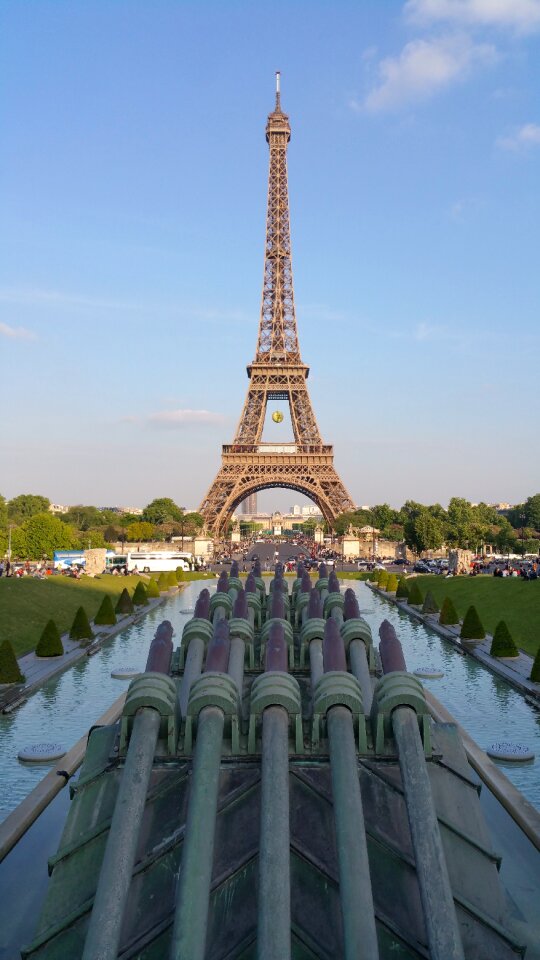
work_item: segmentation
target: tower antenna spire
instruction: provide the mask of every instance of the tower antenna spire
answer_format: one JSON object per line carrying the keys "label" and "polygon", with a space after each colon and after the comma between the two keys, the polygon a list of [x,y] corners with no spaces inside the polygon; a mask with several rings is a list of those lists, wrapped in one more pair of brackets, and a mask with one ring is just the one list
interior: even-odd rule
{"label": "tower antenna spire", "polygon": [[281,111],[280,96],[280,84],[281,74],[279,70],[275,73],[276,79],[276,111]]}

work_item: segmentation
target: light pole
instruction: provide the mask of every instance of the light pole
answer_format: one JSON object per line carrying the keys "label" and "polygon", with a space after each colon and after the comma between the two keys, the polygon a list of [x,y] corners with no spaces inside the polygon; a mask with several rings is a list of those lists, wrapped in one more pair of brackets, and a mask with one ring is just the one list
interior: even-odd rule
{"label": "light pole", "polygon": [[526,519],[526,515],[523,511],[521,514],[520,512],[521,528],[522,553],[522,557],[524,557],[525,553],[524,544],[524,523]]}

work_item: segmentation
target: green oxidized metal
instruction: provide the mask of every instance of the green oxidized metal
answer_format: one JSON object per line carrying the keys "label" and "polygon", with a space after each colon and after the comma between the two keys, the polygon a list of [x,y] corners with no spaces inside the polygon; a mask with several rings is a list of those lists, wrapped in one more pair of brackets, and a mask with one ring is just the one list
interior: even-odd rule
{"label": "green oxidized metal", "polygon": [[318,749],[320,738],[325,732],[327,711],[334,706],[343,706],[348,708],[352,714],[354,729],[358,738],[358,748],[360,753],[367,753],[367,745],[366,726],[364,714],[361,689],[358,680],[351,673],[340,671],[331,671],[320,678],[315,689],[314,698],[312,732],[312,743],[314,749]]}
{"label": "green oxidized metal", "polygon": [[196,729],[198,716],[202,709],[208,706],[215,706],[222,710],[226,720],[226,734],[230,734],[232,751],[237,753],[239,749],[239,698],[236,684],[229,674],[210,671],[201,675],[192,685],[188,703],[184,735],[184,753],[192,753],[193,734]]}
{"label": "green oxidized metal", "polygon": [[431,756],[431,736],[429,712],[423,686],[417,678],[407,672],[395,671],[384,676],[378,681],[374,691],[371,713],[371,720],[376,754],[385,754],[393,735],[391,717],[394,710],[399,707],[409,707],[416,712],[421,732],[426,756]]}
{"label": "green oxidized metal", "polygon": [[295,740],[295,748],[297,753],[303,753],[303,738],[300,690],[297,679],[287,673],[275,671],[259,675],[254,681],[251,690],[249,731],[248,738],[248,753],[255,753],[257,732],[257,727],[263,712],[268,706],[281,706],[287,711]]}
{"label": "green oxidized metal", "polygon": [[160,726],[159,737],[167,741],[167,751],[170,755],[175,753],[178,736],[178,715],[176,685],[170,676],[160,673],[154,673],[148,672],[133,680],[129,687],[122,716],[120,735],[120,753],[123,754],[127,749],[136,713],[142,709],[149,708],[158,712],[162,718]]}

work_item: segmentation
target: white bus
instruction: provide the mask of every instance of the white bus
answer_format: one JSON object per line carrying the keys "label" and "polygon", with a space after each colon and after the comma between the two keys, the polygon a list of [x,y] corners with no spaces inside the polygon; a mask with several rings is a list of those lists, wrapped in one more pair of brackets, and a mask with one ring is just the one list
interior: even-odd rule
{"label": "white bus", "polygon": [[127,558],[127,569],[130,573],[136,568],[141,572],[147,573],[151,572],[174,571],[180,566],[185,572],[192,570],[194,566],[194,559],[191,553],[172,551],[159,551],[153,552],[143,551],[129,552]]}

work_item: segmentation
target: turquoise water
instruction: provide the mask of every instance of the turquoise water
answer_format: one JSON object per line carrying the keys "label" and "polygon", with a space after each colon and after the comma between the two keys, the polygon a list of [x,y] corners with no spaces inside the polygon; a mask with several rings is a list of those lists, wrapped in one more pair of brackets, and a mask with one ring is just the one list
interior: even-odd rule
{"label": "turquoise water", "polygon": [[[192,615],[180,611],[192,609],[202,582],[188,584],[184,590],[150,613],[140,622],[117,635],[92,658],[86,658],[58,678],[51,680],[14,713],[0,716],[0,819],[4,818],[29,792],[48,770],[49,766],[21,764],[17,759],[17,752],[25,745],[41,741],[57,741],[69,749],[126,688],[126,681],[113,680],[109,674],[115,666],[128,665],[144,670],[149,644],[158,623],[164,619],[170,619],[175,630],[175,645],[179,640],[184,622]],[[496,740],[514,740],[530,744],[536,755],[535,762],[519,765],[504,764],[505,773],[533,804],[540,808],[540,714],[530,707],[519,694],[470,658],[461,656],[452,645],[398,611],[396,607],[373,595],[362,582],[352,581],[361,606],[377,640],[379,624],[386,618],[394,625],[403,645],[409,671],[427,662],[441,668],[445,674],[441,680],[425,681],[425,685],[433,692],[482,747]]]}

